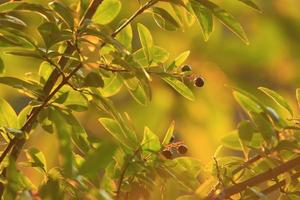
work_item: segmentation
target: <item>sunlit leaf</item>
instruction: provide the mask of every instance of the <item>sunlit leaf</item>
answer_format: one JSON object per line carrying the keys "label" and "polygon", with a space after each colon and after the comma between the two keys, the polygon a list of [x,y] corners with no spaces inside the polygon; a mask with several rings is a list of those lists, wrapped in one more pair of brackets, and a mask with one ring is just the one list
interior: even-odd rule
{"label": "sunlit leaf", "polygon": [[49,22],[45,22],[38,27],[39,32],[41,35],[47,47],[49,48],[55,44],[63,41],[72,39],[72,33],[70,32],[64,31],[60,31],[56,24]]}
{"label": "sunlit leaf", "polygon": [[153,40],[150,31],[142,24],[138,24],[137,27],[138,27],[138,31],[141,44],[143,48],[144,53],[147,59],[147,61],[149,64],[152,60],[152,56],[151,51],[153,44]]}
{"label": "sunlit leaf", "polygon": [[247,37],[242,27],[238,21],[230,14],[222,8],[221,8],[217,5],[209,1],[201,1],[205,6],[209,8],[218,19],[227,27],[234,33],[239,37],[241,38],[241,40],[247,44],[249,44],[248,38]]}
{"label": "sunlit leaf", "polygon": [[2,127],[15,128],[19,128],[19,125],[17,116],[14,110],[7,101],[2,98],[0,98],[0,126]]}
{"label": "sunlit leaf", "polygon": [[117,40],[121,43],[130,51],[132,50],[132,44],[133,34],[131,24],[127,25],[116,37],[116,41]]}
{"label": "sunlit leaf", "polygon": [[143,141],[142,139],[141,145],[143,150],[145,151],[154,152],[158,152],[160,149],[160,142],[158,137],[147,127],[145,127],[144,132]]}
{"label": "sunlit leaf", "polygon": [[109,23],[117,16],[121,9],[121,2],[118,0],[104,0],[99,6],[96,11],[92,19],[93,22],[96,23],[104,25]]}
{"label": "sunlit leaf", "polygon": [[62,3],[63,2],[54,1],[49,3],[49,7],[57,13],[57,14],[61,19],[67,25],[72,29],[74,28],[74,17],[71,9]]}
{"label": "sunlit leaf", "polygon": [[264,87],[259,87],[258,89],[265,93],[268,96],[272,99],[280,106],[288,111],[291,115],[292,117],[293,115],[293,111],[291,107],[285,99],[280,95],[274,91]]}
{"label": "sunlit leaf", "polygon": [[72,146],[71,137],[73,129],[71,124],[69,124],[61,112],[62,111],[51,109],[51,111],[50,115],[53,122],[59,140],[60,152],[63,157],[63,164],[62,164],[64,172],[67,177],[71,177],[73,173],[74,167],[73,169],[74,161],[73,157]]}
{"label": "sunlit leaf", "polygon": [[164,137],[162,144],[162,146],[167,145],[170,141],[171,137],[172,138],[174,130],[175,125],[175,121],[172,121],[172,122],[169,127]]}
{"label": "sunlit leaf", "polygon": [[44,171],[45,173],[47,170],[46,160],[44,154],[39,150],[35,148],[31,148],[26,151],[27,155],[29,158],[29,162],[30,162],[32,167],[37,167]]}
{"label": "sunlit leaf", "polygon": [[47,9],[42,6],[38,4],[29,3],[25,2],[17,1],[13,1],[15,2],[7,2],[0,5],[0,12],[4,12],[17,11],[22,11],[33,12],[38,14],[45,18],[46,20],[50,21],[54,21],[54,17],[48,12],[48,9]]}
{"label": "sunlit leaf", "polygon": [[241,149],[242,151],[242,147],[239,139],[238,131],[232,131],[232,132],[228,134],[224,137],[221,139],[222,145],[223,145],[228,148],[231,149],[240,151]]}
{"label": "sunlit leaf", "polygon": [[102,78],[98,73],[94,72],[90,72],[84,79],[84,86],[87,87],[102,87],[104,86],[104,82]]}
{"label": "sunlit leaf", "polygon": [[250,121],[246,120],[241,122],[240,122],[238,126],[238,133],[241,140],[244,141],[248,142],[251,141],[254,131],[254,128]]}
{"label": "sunlit leaf", "polygon": [[264,118],[261,114],[253,112],[249,113],[251,114],[252,119],[254,122],[258,130],[266,141],[270,141],[271,139],[271,138],[275,136],[275,132],[274,128],[273,128],[271,123]]}
{"label": "sunlit leaf", "polygon": [[152,56],[151,64],[149,65],[147,58],[144,53],[143,49],[140,49],[135,52],[132,54],[135,61],[139,63],[141,67],[147,67],[152,65],[156,65],[160,63],[163,63],[167,61],[169,57],[169,52],[162,48],[157,46],[153,46],[151,49],[150,53]]}
{"label": "sunlit leaf", "polygon": [[104,87],[100,89],[101,94],[105,97],[109,97],[114,95],[120,91],[122,87],[123,83],[121,77],[117,74],[115,74],[108,78],[104,77],[103,76],[104,83]]}
{"label": "sunlit leaf", "polygon": [[160,77],[166,82],[178,92],[183,96],[188,99],[193,101],[195,98],[194,94],[193,93],[184,83],[173,77]]}
{"label": "sunlit leaf", "polygon": [[109,133],[117,140],[122,144],[126,146],[130,146],[132,143],[132,141],[129,141],[129,140],[125,133],[122,129],[122,128],[118,123],[118,122],[110,118],[99,118],[98,120]]}
{"label": "sunlit leaf", "polygon": [[213,29],[213,22],[212,13],[210,9],[201,3],[201,1],[192,0],[191,3],[191,5],[196,16],[201,26],[205,42],[206,41],[208,40],[211,33]]}
{"label": "sunlit leaf", "polygon": [[256,10],[260,12],[262,12],[261,9],[256,5],[258,4],[256,4],[251,0],[237,0],[239,1]]}
{"label": "sunlit leaf", "polygon": [[4,73],[5,72],[5,68],[4,63],[1,57],[0,58],[0,75]]}
{"label": "sunlit leaf", "polygon": [[100,171],[100,170],[104,170],[112,159],[112,157],[114,154],[116,147],[113,145],[109,143],[105,143],[103,142],[92,152],[88,154],[82,164],[79,168],[79,173],[85,176],[92,177],[90,178],[95,178]]}
{"label": "sunlit leaf", "polygon": [[180,26],[177,21],[173,18],[173,16],[169,14],[166,10],[163,9],[158,7],[154,7],[153,9],[152,7],[153,13],[153,17],[155,21],[159,27],[166,30],[171,31],[177,30]]}
{"label": "sunlit leaf", "polygon": [[233,94],[235,98],[237,101],[247,113],[252,111],[253,112],[258,112],[256,113],[262,112],[262,110],[260,106],[254,101],[252,99],[241,93],[236,91],[234,91]]}
{"label": "sunlit leaf", "polygon": [[187,51],[186,51],[182,53],[177,57],[175,59],[172,63],[168,66],[167,71],[173,71],[171,70],[175,69],[183,64],[189,56],[190,52],[189,50]]}

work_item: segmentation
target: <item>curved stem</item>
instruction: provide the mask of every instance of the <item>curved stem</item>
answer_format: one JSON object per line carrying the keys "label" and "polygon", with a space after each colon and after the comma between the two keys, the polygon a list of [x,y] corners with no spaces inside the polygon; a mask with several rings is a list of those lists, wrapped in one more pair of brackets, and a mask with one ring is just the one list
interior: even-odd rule
{"label": "curved stem", "polygon": [[300,166],[300,156],[299,156],[284,163],[278,166],[263,173],[257,175],[244,181],[224,189],[220,192],[220,194],[208,196],[203,199],[205,200],[209,200],[214,199],[212,200],[226,199],[233,195],[241,192],[245,190],[249,187],[250,187],[254,186],[271,179],[275,178],[279,175],[285,172],[287,172],[291,170],[296,167]]}

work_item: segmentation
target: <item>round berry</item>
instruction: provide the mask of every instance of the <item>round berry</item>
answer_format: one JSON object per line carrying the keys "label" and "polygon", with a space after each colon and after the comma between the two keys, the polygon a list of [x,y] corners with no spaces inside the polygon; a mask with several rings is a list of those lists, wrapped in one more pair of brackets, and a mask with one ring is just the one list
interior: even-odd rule
{"label": "round berry", "polygon": [[182,144],[178,146],[177,149],[177,150],[180,154],[184,154],[188,151],[188,147],[186,145]]}
{"label": "round berry", "polygon": [[201,77],[199,76],[195,78],[194,81],[194,85],[197,87],[203,87],[205,82],[203,81],[205,80]]}
{"label": "round berry", "polygon": [[192,71],[192,67],[189,65],[185,65],[181,67],[181,71],[184,72]]}
{"label": "round berry", "polygon": [[164,149],[162,152],[162,154],[165,158],[170,159],[172,158],[172,152],[168,149]]}

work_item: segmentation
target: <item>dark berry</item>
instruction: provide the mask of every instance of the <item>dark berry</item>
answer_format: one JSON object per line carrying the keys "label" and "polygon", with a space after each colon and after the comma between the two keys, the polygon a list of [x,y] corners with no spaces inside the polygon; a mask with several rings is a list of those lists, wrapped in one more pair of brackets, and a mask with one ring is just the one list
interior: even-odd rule
{"label": "dark berry", "polygon": [[163,156],[168,159],[171,159],[172,157],[172,152],[168,149],[164,149],[162,152]]}
{"label": "dark berry", "polygon": [[199,76],[195,78],[194,81],[194,85],[197,87],[203,87],[204,85],[204,79],[201,77]]}
{"label": "dark berry", "polygon": [[172,135],[169,141],[169,143],[170,143],[174,142],[175,138],[175,137],[176,136]]}
{"label": "dark berry", "polygon": [[192,71],[192,67],[189,65],[185,65],[181,67],[181,71],[184,72]]}
{"label": "dark berry", "polygon": [[178,146],[177,149],[177,150],[180,154],[184,154],[188,151],[188,147],[186,145],[182,144]]}

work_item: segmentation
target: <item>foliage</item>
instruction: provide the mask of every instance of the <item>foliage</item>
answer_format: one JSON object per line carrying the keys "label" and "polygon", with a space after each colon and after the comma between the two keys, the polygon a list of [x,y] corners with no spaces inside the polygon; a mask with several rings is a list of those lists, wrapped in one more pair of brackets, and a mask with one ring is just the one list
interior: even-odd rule
{"label": "foliage", "polygon": [[[146,106],[151,102],[152,94],[151,85],[153,78],[157,77],[169,85],[188,100],[194,100],[195,96],[190,88],[190,81],[197,87],[203,87],[203,78],[191,71],[189,67],[181,67],[189,55],[189,51],[184,52],[175,58],[170,58],[170,53],[155,43],[155,39],[146,25],[139,23],[134,27],[131,22],[144,13],[151,13],[156,24],[165,31],[172,31],[191,26],[196,20],[200,25],[205,42],[210,38],[214,24],[213,16],[240,38],[244,43],[249,44],[248,39],[240,23],[229,13],[211,1],[189,0],[162,0],[138,1],[140,7],[129,19],[120,20],[120,26],[111,31],[123,4],[119,0],[83,0],[70,5],[65,4],[61,1],[50,2],[47,6],[39,4],[20,1],[11,1],[0,5],[0,45],[7,55],[29,57],[39,60],[40,65],[38,77],[20,79],[16,77],[6,76],[4,62],[0,58],[0,83],[15,88],[31,100],[18,115],[5,99],[0,98],[0,133],[6,146],[0,157],[2,175],[0,187],[2,199],[143,199],[152,199],[152,191],[160,187],[163,195],[169,184],[177,190],[168,198],[189,199],[217,199],[237,195],[239,199],[262,198],[275,189],[280,188],[280,198],[297,199],[299,189],[297,165],[299,165],[298,120],[293,118],[293,109],[282,96],[267,88],[258,88],[283,108],[290,113],[292,120],[286,120],[271,107],[267,106],[255,97],[240,89],[233,88],[234,96],[248,115],[248,119],[241,122],[236,130],[222,140],[223,144],[216,152],[211,174],[204,169],[199,160],[182,155],[188,150],[183,141],[173,141],[175,122],[171,123],[162,140],[146,126],[141,139],[127,113],[119,112],[114,98],[120,91],[123,86],[137,103]],[[25,150],[24,144],[38,126],[48,133],[54,133],[58,137],[60,156],[58,166],[50,168],[47,164],[47,159],[40,150],[34,147]],[[99,123],[112,136],[113,140],[92,137],[76,118],[77,113],[84,112],[89,109],[96,110]],[[20,167],[34,168],[43,175],[44,179],[40,185],[35,185],[21,172]],[[26,16],[29,12],[37,18],[41,24],[27,24]],[[250,0],[240,1],[260,12],[260,9]],[[257,188],[258,184],[267,181],[275,183],[265,188]],[[39,37],[35,38],[26,32],[33,27]],[[28,159],[24,161],[16,160],[23,151]],[[132,44],[139,38],[139,48]],[[297,89],[297,100],[300,95]]]}

